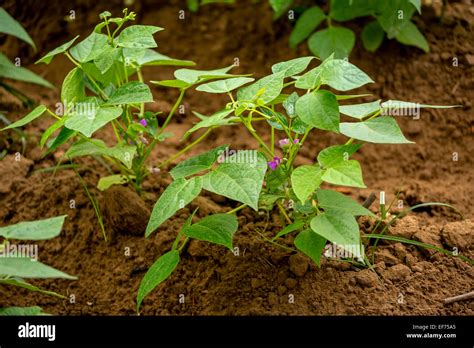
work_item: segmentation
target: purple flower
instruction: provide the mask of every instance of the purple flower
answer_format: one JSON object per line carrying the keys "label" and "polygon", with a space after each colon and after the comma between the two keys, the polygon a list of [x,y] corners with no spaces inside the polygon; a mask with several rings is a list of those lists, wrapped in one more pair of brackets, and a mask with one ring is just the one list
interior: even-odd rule
{"label": "purple flower", "polygon": [[147,122],[146,119],[142,119],[138,122],[145,127],[147,126]]}
{"label": "purple flower", "polygon": [[289,139],[286,138],[284,139],[279,140],[279,146],[282,148],[287,145],[289,144]]}
{"label": "purple flower", "polygon": [[280,165],[281,161],[281,158],[277,157],[274,157],[273,161],[268,162],[269,167],[273,170],[277,170],[275,169]]}
{"label": "purple flower", "polygon": [[298,139],[294,139],[293,143],[296,144],[298,144],[300,140]]}

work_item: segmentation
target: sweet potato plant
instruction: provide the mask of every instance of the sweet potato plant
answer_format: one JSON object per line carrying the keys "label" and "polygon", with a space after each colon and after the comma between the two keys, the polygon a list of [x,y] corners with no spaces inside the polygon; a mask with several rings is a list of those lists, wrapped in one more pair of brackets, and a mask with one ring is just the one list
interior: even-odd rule
{"label": "sweet potato plant", "polygon": [[[375,215],[357,202],[333,189],[334,186],[365,187],[360,163],[352,157],[364,143],[391,144],[409,144],[392,115],[404,115],[420,108],[433,106],[397,101],[375,101],[359,104],[348,104],[347,100],[361,96],[340,94],[373,82],[364,72],[346,60],[336,58],[332,55],[315,67],[307,70],[316,57],[302,57],[272,65],[272,73],[247,86],[242,86],[252,81],[247,76],[206,83],[197,87],[202,92],[227,94],[230,101],[223,109],[208,117],[198,114],[200,120],[188,133],[201,129],[240,125],[248,131],[260,145],[258,150],[233,150],[224,145],[183,161],[170,171],[173,180],[156,202],[146,230],[147,237],[154,232],[168,219],[198,196],[204,190],[241,202],[239,206],[226,213],[210,215],[193,224],[191,215],[182,227],[170,251],[160,257],[151,267],[143,278],[137,297],[137,312],[146,295],[170,275],[179,263],[180,253],[190,239],[206,241],[233,249],[233,236],[238,228],[236,212],[245,207],[255,210],[271,211],[277,208],[287,224],[267,242],[289,249],[278,243],[279,238],[291,233],[295,235],[294,246],[318,264],[328,241],[347,258],[364,265],[366,260],[356,217]],[[345,135],[348,139],[345,143],[331,146],[316,153],[312,164],[296,166],[295,161],[301,148],[307,146],[307,140],[315,129]],[[269,126],[270,142],[264,142],[264,136],[253,127],[257,123],[265,123]],[[341,122],[341,114],[350,117],[354,122]],[[330,185],[329,189],[320,187],[324,183]]]}

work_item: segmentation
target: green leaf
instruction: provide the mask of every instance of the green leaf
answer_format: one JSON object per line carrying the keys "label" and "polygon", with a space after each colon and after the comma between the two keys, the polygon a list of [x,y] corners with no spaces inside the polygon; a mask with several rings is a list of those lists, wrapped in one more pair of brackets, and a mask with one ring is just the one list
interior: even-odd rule
{"label": "green leaf", "polygon": [[422,104],[413,102],[409,102],[396,100],[389,100],[381,103],[382,111],[382,115],[392,114],[397,116],[402,112],[417,110],[421,108],[443,109],[461,107],[461,105],[434,105]]}
{"label": "green leaf", "polygon": [[[265,158],[262,154],[258,153],[256,161],[238,161],[238,154],[229,157],[226,162],[219,165],[216,169],[211,171],[203,176],[203,188],[208,191],[221,195],[240,202],[246,204],[256,210],[258,210],[258,201],[262,187],[264,178],[267,168],[267,163]],[[235,159],[236,163],[230,163]]]}
{"label": "green leaf", "polygon": [[340,113],[354,118],[361,119],[369,115],[382,110],[380,100],[375,101],[367,103],[348,105],[340,105],[339,108]]}
{"label": "green leaf", "polygon": [[421,0],[409,0],[410,3],[415,7],[419,14],[421,14]]}
{"label": "green leaf", "polygon": [[292,122],[291,127],[291,131],[292,131],[298,134],[304,134],[310,127],[305,123],[298,117],[295,117]]}
{"label": "green leaf", "polygon": [[253,78],[241,77],[236,78],[231,78],[223,80],[216,81],[200,85],[196,89],[196,90],[209,93],[226,93],[231,91],[244,85],[255,80]]}
{"label": "green leaf", "polygon": [[272,240],[275,240],[279,238],[295,231],[297,231],[304,227],[305,223],[301,220],[295,220],[294,222],[288,225],[279,232],[277,234]]}
{"label": "green leaf", "polygon": [[178,211],[178,210],[183,208],[199,195],[203,185],[203,181],[202,177],[198,176],[187,180],[183,178],[176,179],[167,187],[155,204],[145,232],[146,238],[164,222]]}
{"label": "green leaf", "polygon": [[121,86],[114,91],[111,95],[109,99],[106,103],[106,105],[136,104],[141,103],[153,102],[153,97],[149,87],[144,83],[137,81],[131,81]]}
{"label": "green leaf", "polygon": [[289,39],[290,45],[293,48],[306,39],[321,23],[326,17],[325,13],[317,6],[313,6],[304,11],[302,15],[298,19],[293,30],[292,31]]}
{"label": "green leaf", "polygon": [[[192,61],[186,60],[182,60],[170,57],[155,51],[151,49],[145,49],[144,54],[136,59],[137,64],[141,66],[192,66],[196,64]],[[124,55],[127,59],[128,52],[132,51],[136,51],[136,49],[132,49],[124,48]]]}
{"label": "green leaf", "polygon": [[0,236],[1,236],[7,239],[28,240],[42,240],[54,238],[59,235],[66,215],[35,221],[20,222],[16,224],[3,227],[0,227]]}
{"label": "green leaf", "polygon": [[378,13],[376,17],[379,23],[386,33],[388,38],[391,39],[395,38],[400,32],[404,26],[408,23],[416,10],[416,8],[407,0],[393,0],[389,1],[385,1],[380,3]]}
{"label": "green leaf", "polygon": [[324,181],[335,185],[339,185],[357,187],[364,188],[366,187],[363,181],[362,173],[360,165],[358,161],[354,160],[345,160],[337,163],[326,169],[322,177]]}
{"label": "green leaf", "polygon": [[285,71],[281,71],[278,73],[269,75],[260,79],[256,82],[248,86],[242,88],[238,90],[237,95],[239,101],[248,101],[253,100],[258,97],[258,99],[262,100],[265,104],[270,102],[279,96],[283,88],[283,82],[285,75]]}
{"label": "green leaf", "polygon": [[28,34],[24,29],[21,24],[12,17],[4,9],[0,7],[0,32],[5,34],[14,36],[26,42],[31,45],[35,50],[36,48],[34,42]]}
{"label": "green leaf", "polygon": [[317,234],[310,229],[306,229],[298,234],[294,241],[294,244],[299,251],[310,257],[317,266],[320,266],[320,259],[327,241],[325,238]]}
{"label": "green leaf", "polygon": [[92,32],[88,37],[69,50],[72,57],[81,63],[85,63],[93,60],[101,54],[108,45],[108,37],[105,35]]}
{"label": "green leaf", "polygon": [[10,79],[20,81],[27,82],[39,85],[50,88],[54,88],[54,86],[40,76],[25,68],[17,66],[10,61],[7,57],[0,53],[0,78]]}
{"label": "green leaf", "polygon": [[223,213],[208,216],[194,224],[183,228],[183,233],[188,237],[224,246],[232,250],[233,248],[232,240],[234,234],[237,230],[238,226],[237,217],[233,214],[227,214]]}
{"label": "green leaf", "polygon": [[365,73],[354,65],[343,59],[332,59],[325,62],[324,63],[320,76],[322,84],[325,84],[339,91],[346,91],[360,87],[368,83],[373,83],[374,81]]}
{"label": "green leaf", "polygon": [[226,109],[219,111],[212,115],[208,117],[200,114],[196,112],[192,112],[202,120],[197,123],[190,129],[186,132],[184,138],[186,138],[190,134],[202,128],[210,128],[214,127],[227,125],[231,123],[234,118],[226,118],[234,111],[231,109]]}
{"label": "green leaf", "polygon": [[296,115],[296,103],[299,98],[299,95],[296,93],[298,92],[294,92],[291,94],[283,101],[282,105],[286,111],[288,116],[292,118],[294,118]]}
{"label": "green leaf", "polygon": [[340,123],[340,132],[348,137],[373,143],[396,144],[413,143],[405,138],[400,129],[396,121],[392,117],[386,116],[381,116],[363,122],[347,123]]}
{"label": "green leaf", "polygon": [[75,277],[67,274],[53,268],[33,259],[28,258],[14,257],[2,257],[0,260],[0,275],[15,277],[26,278],[53,278],[74,279],[78,279]]}
{"label": "green leaf", "polygon": [[187,5],[189,10],[192,12],[197,12],[199,8],[199,0],[186,0]]}
{"label": "green leaf", "polygon": [[102,51],[94,59],[94,63],[101,73],[103,74],[107,72],[121,56],[122,49],[113,47],[106,45]]}
{"label": "green leaf", "polygon": [[211,168],[218,158],[224,154],[226,149],[228,149],[228,145],[223,145],[201,154],[193,157],[181,162],[170,171],[171,176],[175,179],[181,178],[192,175]]}
{"label": "green leaf", "polygon": [[145,275],[140,284],[137,296],[137,313],[144,298],[154,289],[162,282],[170,276],[177,266],[180,260],[179,251],[173,250],[167,253],[163,254],[150,268]]}
{"label": "green leaf", "polygon": [[232,69],[235,66],[233,65],[227,67],[219,69],[211,70],[203,70],[183,69],[179,69],[174,72],[174,75],[176,79],[183,81],[189,84],[194,84],[200,82],[202,82],[213,79],[222,78],[235,77],[235,75],[227,74],[228,71]]}
{"label": "green leaf", "polygon": [[48,147],[48,151],[47,152],[43,157],[51,153],[55,150],[60,146],[65,143],[72,137],[76,134],[76,132],[65,127],[63,128],[62,128],[58,135],[52,142]]}
{"label": "green leaf", "polygon": [[80,141],[73,144],[65,154],[70,158],[82,156],[92,156],[96,155],[103,156],[107,156],[118,159],[121,162],[130,170],[132,166],[132,161],[136,153],[136,147],[134,146],[119,144],[113,147],[108,147],[102,140],[96,139],[89,139],[85,141]]}
{"label": "green leaf", "polygon": [[64,125],[65,118],[62,118],[61,119],[55,122],[49,127],[45,130],[41,138],[40,143],[40,147],[43,148],[46,142],[53,133]]}
{"label": "green leaf", "polygon": [[116,174],[118,175],[113,175],[102,177],[99,180],[97,187],[100,191],[104,191],[114,185],[122,185],[128,182],[130,178],[126,176],[121,174]]}
{"label": "green leaf", "polygon": [[132,48],[149,48],[158,47],[153,37],[153,34],[164,29],[159,27],[154,26],[142,25],[133,25],[128,27],[123,30],[115,41],[117,45],[121,47]]}
{"label": "green leaf", "polygon": [[84,80],[84,73],[78,66],[70,71],[64,80],[62,85],[61,94],[61,99],[65,106],[69,103],[73,102],[75,103],[80,101],[86,98]]}
{"label": "green leaf", "polygon": [[361,38],[365,49],[370,52],[375,52],[379,48],[383,41],[385,34],[383,29],[378,22],[375,20],[370,22],[365,25],[361,34]]}
{"label": "green leaf", "polygon": [[357,98],[373,96],[370,94],[357,94],[355,95],[336,95],[337,100],[346,100],[353,99]]}
{"label": "green leaf", "polygon": [[320,129],[338,132],[339,130],[339,106],[335,96],[331,92],[323,90],[318,90],[318,91],[304,95],[297,100],[296,105],[296,113],[301,119],[304,122],[310,126]]}
{"label": "green leaf", "polygon": [[361,205],[354,200],[348,197],[343,194],[336,191],[330,190],[325,190],[319,189],[317,192],[318,206],[326,210],[330,210],[338,212],[342,212],[356,216],[364,215],[371,216],[375,216],[372,212]]}
{"label": "green leaf", "polygon": [[317,158],[318,162],[322,167],[326,168],[331,167],[343,161],[348,160],[350,156],[356,152],[363,144],[349,144],[347,145],[337,145],[329,147],[324,149],[318,154]]}
{"label": "green leaf", "polygon": [[160,86],[172,88],[184,89],[190,86],[192,86],[186,82],[179,80],[168,80],[156,81],[152,80],[151,83],[156,84]]}
{"label": "green leaf", "polygon": [[74,38],[68,42],[62,45],[51,51],[43,57],[36,62],[35,64],[37,64],[41,62],[44,63],[49,64],[56,55],[63,53],[68,50],[71,45],[73,45],[79,36],[79,35]]}
{"label": "green leaf", "polygon": [[284,77],[288,77],[293,76],[305,70],[310,63],[316,57],[309,56],[307,57],[302,57],[278,63],[272,66],[272,70],[273,74],[277,74],[284,71]]}
{"label": "green leaf", "polygon": [[[28,307],[12,307],[0,308],[0,316],[39,316],[50,315],[44,312],[43,312],[42,308],[37,306],[32,306]],[[0,10],[2,10],[1,7]]]}
{"label": "green leaf", "polygon": [[317,234],[345,249],[354,252],[354,257],[361,257],[360,248],[360,237],[358,224],[354,216],[346,213],[328,211],[313,218],[310,224],[313,231]]}
{"label": "green leaf", "polygon": [[94,109],[92,113],[88,112],[83,113],[83,112],[72,114],[65,122],[65,126],[71,129],[79,132],[89,138],[91,137],[93,133],[100,129],[108,123],[113,120],[119,117],[122,113],[122,108],[118,107],[102,107]]}
{"label": "green leaf", "polygon": [[269,2],[274,12],[275,12],[273,18],[275,20],[284,14],[289,8],[292,4],[294,0],[269,0]]}
{"label": "green leaf", "polygon": [[7,279],[0,279],[0,284],[15,286],[27,289],[28,290],[34,292],[38,292],[46,295],[53,296],[61,298],[66,299],[66,297],[53,291],[48,291],[28,283],[20,278],[9,278]]}
{"label": "green leaf", "polygon": [[428,42],[413,22],[409,21],[400,30],[396,36],[396,40],[403,44],[417,47],[421,49],[426,53],[430,51]]}
{"label": "green leaf", "polygon": [[319,187],[322,182],[322,173],[321,169],[315,166],[307,165],[302,166],[298,167],[292,172],[291,179],[292,187],[295,194],[300,201],[304,204],[313,192]]}
{"label": "green leaf", "polygon": [[347,21],[355,18],[369,16],[374,12],[374,6],[373,2],[378,0],[331,0],[331,9],[329,15],[331,18],[337,21]]}
{"label": "green leaf", "polygon": [[39,105],[33,110],[31,112],[21,119],[7,126],[0,130],[2,131],[23,126],[31,122],[42,115],[47,109],[45,105]]}
{"label": "green leaf", "polygon": [[317,32],[310,36],[308,40],[308,45],[311,52],[322,59],[325,59],[334,53],[335,58],[347,58],[355,44],[355,35],[353,31],[349,29],[340,27],[331,27]]}

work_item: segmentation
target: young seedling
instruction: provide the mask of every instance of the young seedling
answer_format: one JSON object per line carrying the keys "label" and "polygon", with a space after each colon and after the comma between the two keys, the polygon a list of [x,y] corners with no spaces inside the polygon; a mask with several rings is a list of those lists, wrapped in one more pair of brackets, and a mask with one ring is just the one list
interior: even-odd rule
{"label": "young seedling", "polygon": [[[375,18],[364,26],[361,35],[363,45],[369,52],[375,52],[380,46],[385,38],[394,39],[403,44],[417,47],[429,53],[429,47],[428,43],[411,19],[416,12],[421,13],[421,0],[384,1],[350,0],[331,0],[327,14],[320,7],[315,5],[304,10],[297,20],[289,39],[291,47],[295,47],[306,39],[312,53],[323,59],[327,58],[333,51],[336,58],[343,58],[348,56],[354,47],[356,38],[354,32],[350,29],[334,24],[334,22],[346,22],[362,17],[370,17]],[[281,1],[269,1],[274,10],[276,18],[283,15],[293,5],[293,0]],[[328,26],[323,29],[317,30],[325,20]]]}
{"label": "young seedling", "polygon": [[[57,278],[73,280],[77,278],[55,269],[38,261],[37,249],[37,245],[18,245],[9,243],[11,240],[32,241],[53,239],[60,234],[66,215],[62,216],[34,221],[21,222],[10,226],[0,227],[0,236],[3,240],[0,246],[0,284],[20,287],[28,290],[62,298],[67,298],[57,293],[45,290],[29,283],[24,279],[44,279]],[[40,307],[10,307],[6,308],[0,308],[0,315],[39,315],[44,314]]]}
{"label": "young seedling", "polygon": [[[316,67],[308,70],[315,57],[303,57],[273,65],[271,74],[249,85],[248,77],[240,77],[207,83],[196,88],[203,92],[228,94],[230,101],[224,109],[208,117],[197,114],[201,120],[187,134],[202,128],[210,129],[240,124],[254,137],[259,146],[258,150],[230,150],[227,144],[181,162],[170,171],[173,181],[166,189],[155,204],[146,231],[147,237],[179,210],[188,204],[204,190],[242,203],[227,213],[208,216],[193,224],[191,216],[178,234],[171,250],[156,261],[143,278],[137,295],[137,312],[146,295],[171,274],[179,262],[181,252],[189,239],[196,239],[221,245],[233,250],[233,236],[238,227],[236,212],[246,206],[254,210],[279,211],[286,225],[272,238],[264,238],[269,242],[288,250],[289,248],[279,243],[279,239],[289,234],[295,235],[294,247],[310,257],[318,266],[327,242],[335,246],[334,250],[343,252],[343,257],[365,265],[366,259],[356,218],[363,215],[374,216],[372,212],[345,195],[331,188],[335,186],[365,187],[361,166],[353,156],[364,143],[391,144],[410,144],[401,131],[393,115],[411,115],[413,110],[433,106],[399,101],[376,101],[359,104],[347,104],[347,100],[362,96],[335,94],[324,87],[329,87],[336,91],[345,92],[373,82],[365,73],[346,60],[335,59],[333,54]],[[314,164],[295,166],[295,160],[300,150],[307,145],[307,140],[314,129],[345,135],[348,139],[345,143],[321,149]],[[255,123],[264,123],[270,127],[270,143],[254,128]],[[341,122],[341,114],[352,118],[354,122]],[[322,183],[329,184],[329,188],[321,188]],[[284,135],[279,139],[275,138],[278,133]]]}

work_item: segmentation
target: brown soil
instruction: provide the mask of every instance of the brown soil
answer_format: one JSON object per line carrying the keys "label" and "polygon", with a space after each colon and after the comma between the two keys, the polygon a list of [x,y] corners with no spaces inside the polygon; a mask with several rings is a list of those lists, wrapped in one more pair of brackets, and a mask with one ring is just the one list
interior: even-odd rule
{"label": "brown soil", "polygon": [[[238,257],[223,248],[195,241],[189,244],[175,273],[144,301],[141,312],[145,315],[189,314],[204,315],[290,314],[297,315],[367,314],[374,315],[474,315],[473,300],[444,305],[442,299],[471,291],[474,277],[473,268],[460,260],[435,252],[397,243],[380,243],[375,256],[375,271],[358,269],[346,263],[324,260],[319,269],[299,254],[292,255],[263,242],[256,232],[272,235],[278,231],[278,216],[267,216],[245,209],[239,213],[239,230],[233,243],[240,249]],[[171,246],[178,230],[193,208],[200,206],[198,217],[235,206],[234,202],[207,193],[179,213],[149,238],[123,231],[140,232],[156,199],[170,181],[166,170],[149,178],[143,185],[150,194],[145,203],[127,189],[115,189],[104,195],[94,188],[99,177],[105,173],[99,163],[89,159],[77,161],[82,165],[78,170],[101,204],[110,241],[105,244],[92,207],[77,176],[70,170],[60,170],[55,174],[34,172],[53,165],[60,155],[43,158],[37,144],[41,133],[50,123],[45,119],[25,128],[28,135],[26,151],[18,163],[14,154],[21,149],[20,137],[16,133],[0,134],[0,146],[10,153],[0,163],[0,225],[4,225],[65,214],[69,215],[60,237],[39,243],[41,261],[79,277],[78,281],[33,281],[45,288],[75,297],[75,303],[4,286],[0,287],[0,306],[39,305],[47,312],[65,315],[133,315],[138,286],[148,267]],[[364,145],[357,157],[362,164],[368,189],[343,191],[362,201],[371,192],[385,190],[390,200],[398,189],[406,205],[436,201],[452,203],[469,219],[474,217],[472,156],[474,123],[472,104],[474,97],[473,37],[474,8],[469,1],[450,3],[442,25],[431,9],[424,8],[423,20],[416,20],[432,46],[429,54],[391,42],[385,42],[377,54],[369,54],[358,45],[350,58],[377,82],[360,91],[373,93],[377,98],[407,100],[432,104],[462,104],[462,108],[446,110],[423,110],[420,120],[399,119],[402,128],[416,146]],[[272,63],[309,53],[303,45],[294,53],[287,46],[290,25],[284,19],[273,24],[266,2],[228,7],[218,5],[205,7],[197,14],[186,13],[186,20],[178,19],[178,1],[152,6],[150,1],[134,5],[141,23],[158,25],[167,29],[157,36],[161,52],[176,57],[195,60],[200,68],[214,68],[232,64],[237,57],[241,66],[236,72],[253,72],[258,76],[269,73]],[[76,35],[88,33],[101,10],[120,11],[121,3],[82,1],[73,6],[60,2],[53,6],[31,1],[7,1],[4,7],[26,26],[38,47],[38,54],[14,40],[0,41],[1,49],[11,57],[25,57],[23,62],[58,87],[72,65],[60,57],[51,65],[30,65],[39,56]],[[426,208],[399,221],[389,233],[449,248],[458,247],[463,255],[474,258],[472,221],[459,222],[455,213],[444,208]],[[222,106],[225,100],[191,93],[185,101],[186,115],[177,117],[171,127],[177,136],[158,148],[152,156],[150,165],[185,146],[178,139],[195,120],[190,110],[209,114]],[[255,148],[256,144],[240,128],[224,128],[194,150],[193,154],[224,143],[231,143],[234,148]],[[342,137],[316,132],[301,152],[300,164],[311,162],[322,147],[342,142]],[[52,106],[59,100],[58,91],[15,84],[37,100]],[[26,111],[15,100],[1,92],[1,107],[10,119],[19,119]],[[155,89],[155,108],[167,111],[175,96],[172,92]],[[154,80],[170,77],[170,69],[150,69],[145,76]],[[75,10],[76,21],[64,20],[70,10]],[[361,220],[362,230],[371,230],[371,221]],[[363,23],[357,23],[352,27],[359,32]],[[104,132],[101,136],[108,140],[112,134]],[[459,160],[452,161],[455,152]],[[70,209],[72,199],[76,209]]]}

